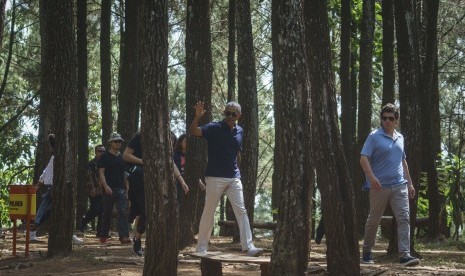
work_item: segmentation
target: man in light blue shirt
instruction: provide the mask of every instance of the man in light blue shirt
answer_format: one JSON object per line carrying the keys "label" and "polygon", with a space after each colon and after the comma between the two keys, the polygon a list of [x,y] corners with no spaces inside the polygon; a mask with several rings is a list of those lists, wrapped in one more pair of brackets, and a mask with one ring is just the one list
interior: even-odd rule
{"label": "man in light blue shirt", "polygon": [[398,239],[398,247],[400,258],[400,264],[408,266],[418,265],[420,260],[410,255],[410,229],[409,206],[409,198],[415,197],[415,190],[409,172],[404,149],[404,137],[398,132],[395,129],[398,124],[400,115],[397,107],[392,104],[386,104],[382,109],[380,115],[381,123],[382,127],[372,132],[368,137],[361,152],[360,164],[366,176],[366,182],[364,188],[369,189],[370,211],[366,222],[363,249],[363,263],[373,264],[374,260],[372,254],[372,248],[375,246],[376,234],[381,218],[388,203],[393,211],[397,223]]}

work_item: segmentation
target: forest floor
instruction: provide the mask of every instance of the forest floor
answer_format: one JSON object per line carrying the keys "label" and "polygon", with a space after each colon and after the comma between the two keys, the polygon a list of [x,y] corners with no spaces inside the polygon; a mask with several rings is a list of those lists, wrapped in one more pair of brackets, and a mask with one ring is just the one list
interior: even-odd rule
{"label": "forest floor", "polygon": [[[84,275],[88,276],[119,275],[127,276],[136,275],[142,275],[144,262],[144,258],[138,257],[131,252],[131,245],[121,245],[117,238],[112,238],[108,244],[100,244],[94,232],[86,232],[85,235],[78,233],[84,240],[84,245],[74,245],[74,253],[68,257],[52,258],[46,258],[47,246],[47,236],[39,237],[40,241],[31,243],[29,258],[24,258],[25,237],[21,232],[18,236],[17,252],[21,257],[12,257],[12,235],[11,231],[6,231],[6,239],[0,239],[0,276],[13,275],[17,276],[28,275]],[[361,275],[381,275],[465,275],[465,252],[463,247],[464,243],[454,243],[447,242],[432,244],[423,244],[417,241],[417,247],[422,257],[421,265],[414,267],[405,267],[398,265],[398,258],[386,256],[385,251],[387,243],[380,241],[374,251],[376,265],[361,265]],[[326,248],[324,239],[321,245],[312,244],[307,273],[309,275],[325,275],[326,267]],[[185,254],[194,250],[193,246],[180,252],[179,256],[178,275],[189,276],[200,276],[200,260]],[[248,264],[232,264],[224,263],[223,268],[223,274],[230,276],[260,276],[260,269],[258,265]],[[210,250],[215,251],[233,252],[240,255],[240,245],[232,242],[231,238],[217,237],[212,237]],[[265,256],[271,256],[272,239],[258,238],[254,240],[257,247],[265,248]]]}

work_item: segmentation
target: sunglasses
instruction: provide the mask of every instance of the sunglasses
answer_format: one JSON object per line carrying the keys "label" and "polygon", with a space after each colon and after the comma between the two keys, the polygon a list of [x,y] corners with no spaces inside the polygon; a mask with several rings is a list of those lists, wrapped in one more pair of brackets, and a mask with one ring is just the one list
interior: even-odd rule
{"label": "sunglasses", "polygon": [[97,150],[97,152],[104,153],[106,151],[104,150]]}
{"label": "sunglasses", "polygon": [[238,115],[238,113],[236,112],[226,111],[224,112],[225,116],[230,117],[236,118]]}
{"label": "sunglasses", "polygon": [[119,144],[123,142],[122,140],[115,140],[111,141],[114,143],[118,143]]}
{"label": "sunglasses", "polygon": [[383,116],[382,119],[384,121],[388,121],[388,120],[392,122],[395,120],[395,117],[387,116]]}

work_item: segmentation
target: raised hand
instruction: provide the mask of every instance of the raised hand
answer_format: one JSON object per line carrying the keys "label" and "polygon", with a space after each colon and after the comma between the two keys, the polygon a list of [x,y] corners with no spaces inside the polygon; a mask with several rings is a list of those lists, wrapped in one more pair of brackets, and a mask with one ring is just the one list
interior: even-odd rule
{"label": "raised hand", "polygon": [[200,101],[198,101],[195,106],[194,109],[195,107],[195,116],[200,118],[201,117],[205,114],[206,111],[204,107],[204,102]]}

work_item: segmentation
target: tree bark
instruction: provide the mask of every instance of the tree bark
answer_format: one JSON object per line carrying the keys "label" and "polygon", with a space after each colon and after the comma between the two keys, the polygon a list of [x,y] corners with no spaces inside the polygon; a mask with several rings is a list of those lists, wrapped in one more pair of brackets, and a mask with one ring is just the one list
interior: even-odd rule
{"label": "tree bark", "polygon": [[[358,141],[357,154],[359,157],[359,154],[367,137],[371,130],[372,106],[372,79],[373,71],[372,64],[374,39],[375,17],[375,0],[364,0],[363,3],[362,22],[360,27],[361,31],[360,40],[360,71],[359,75],[358,120],[358,126],[357,135]],[[365,207],[368,205],[367,199],[364,195],[359,185],[355,190],[356,215],[357,221],[359,235],[363,235],[364,229],[364,222],[367,216],[368,208]],[[355,183],[362,183],[365,181],[363,173],[356,174]]]}
{"label": "tree bark", "polygon": [[395,103],[395,98],[394,94],[395,90],[395,78],[394,55],[394,11],[393,0],[382,0],[383,36],[383,57],[382,61],[383,69],[383,87],[382,106],[388,103]]}
{"label": "tree bark", "polygon": [[[186,39],[185,43],[186,51],[186,114],[187,130],[195,115],[194,108],[196,102],[200,100],[204,102],[208,112],[202,118],[200,124],[203,125],[211,120],[212,64],[211,35],[210,28],[210,10],[209,1],[187,0],[187,6],[186,29]],[[203,178],[207,160],[207,146],[206,141],[202,138],[190,137],[188,141],[185,170],[185,179],[190,187],[190,191],[186,196],[181,208],[180,219],[180,236],[179,247],[183,248],[193,243],[195,233],[197,233],[200,214],[204,206],[198,203],[204,201],[200,198],[205,198],[205,193],[199,189],[198,182],[200,178]]]}
{"label": "tree bark", "polygon": [[[33,184],[37,184],[40,176],[41,175],[49,160],[51,155],[51,150],[48,144],[48,136],[53,130],[52,124],[53,108],[53,101],[54,97],[51,93],[51,89],[45,89],[42,87],[40,91],[39,116],[39,126],[36,151],[35,152],[35,158]],[[46,39],[45,18],[44,14],[40,12],[39,17],[41,46],[47,44]],[[39,208],[41,201],[41,196],[45,191],[45,187],[38,190],[36,201],[36,207]],[[45,50],[41,48],[41,60],[45,60]],[[39,7],[40,11],[43,10],[43,1],[39,1]],[[42,78],[42,71],[41,76]]]}
{"label": "tree bark", "polygon": [[258,105],[256,81],[255,56],[254,52],[250,6],[249,1],[238,1],[237,6],[237,32],[238,54],[238,98],[242,108],[242,116],[239,123],[245,131],[243,139],[243,148],[241,152],[241,175],[245,205],[251,226],[254,220],[254,212],[256,187],[257,181],[259,137],[258,132]]}
{"label": "tree bark", "polygon": [[351,15],[351,0],[343,0],[341,3],[341,47],[340,54],[341,58],[339,75],[341,84],[341,134],[346,158],[348,162],[349,171],[353,173],[354,164],[351,157],[353,156],[356,126],[355,124],[353,100],[352,98],[350,69],[351,59],[351,24],[352,20]]}
{"label": "tree bark", "polygon": [[139,98],[140,93],[137,80],[138,73],[137,68],[137,11],[138,1],[125,1],[125,30],[122,38],[123,42],[123,54],[120,75],[120,84],[121,84],[118,102],[119,106],[117,127],[118,131],[122,136],[124,140],[129,141],[134,134],[138,131],[138,122],[140,102],[139,103],[140,96]]}
{"label": "tree bark", "polygon": [[[435,70],[435,63],[438,51],[437,42],[437,23],[438,17],[439,1],[423,1],[425,10],[423,22],[426,22],[426,27],[423,36],[423,54],[420,55],[425,58],[421,65],[422,79],[420,83],[422,92],[421,99],[421,107],[422,111],[421,122],[421,128],[423,132],[423,137],[430,137],[430,139],[423,139],[423,155],[422,159],[425,164],[424,167],[427,171],[428,187],[427,193],[429,204],[428,237],[433,240],[439,239],[439,219],[441,206],[440,203],[440,196],[438,184],[438,174],[436,166],[436,160],[439,152],[435,145],[440,141],[440,136],[433,134],[433,114],[439,114],[439,106],[436,104],[433,105],[433,94],[435,91],[433,87],[433,82]],[[433,106],[438,109],[433,111]],[[438,140],[432,140],[437,137]]]}
{"label": "tree bark", "polygon": [[275,102],[276,106],[275,111],[276,128],[281,130],[275,137],[276,144],[279,144],[279,152],[275,151],[275,173],[273,181],[279,181],[279,199],[278,218],[271,259],[271,275],[304,275],[307,268],[309,248],[309,230],[311,197],[313,184],[308,182],[313,172],[311,161],[309,157],[311,140],[310,131],[310,111],[309,92],[310,86],[304,48],[304,29],[302,23],[302,2],[296,1],[272,1],[272,27],[273,75]]}
{"label": "tree bark", "polygon": [[[421,144],[420,113],[419,76],[420,72],[417,19],[415,9],[415,1],[411,0],[394,0],[398,60],[399,88],[400,109],[402,132],[405,137],[405,149],[411,177],[416,191],[419,191],[419,186],[421,166]],[[410,200],[410,219],[411,227],[410,231],[411,241],[411,252],[415,253],[413,236],[415,231],[415,224],[417,209],[418,192],[414,199]]]}
{"label": "tree bark", "polygon": [[144,0],[139,2],[138,16],[139,44],[138,61],[139,71],[139,84],[142,94],[141,137],[144,150],[144,178],[146,198],[147,220],[146,258],[155,262],[145,262],[143,275],[176,275],[177,269],[178,219],[177,221],[178,211],[176,197],[176,188],[173,174],[172,147],[170,135],[170,124],[168,106],[168,76],[167,72],[168,58],[168,6],[166,0]]}
{"label": "tree bark", "polygon": [[86,22],[87,18],[87,0],[77,0],[77,58],[78,104],[78,143],[78,182],[77,195],[76,218],[76,226],[82,216],[86,213],[88,197],[87,188],[88,175],[89,147],[89,130],[87,104],[87,89],[88,85],[87,74],[87,26]]}
{"label": "tree bark", "polygon": [[235,60],[236,36],[236,0],[229,0],[228,26],[228,35],[229,33],[228,40],[228,96],[227,101],[229,102],[235,99],[236,76],[235,67],[236,69]]}
{"label": "tree bark", "polygon": [[53,96],[53,126],[56,137],[52,196],[53,200],[51,216],[51,225],[49,233],[48,250],[48,256],[66,255],[72,252],[72,239],[75,204],[76,175],[77,145],[77,95],[76,52],[73,5],[73,1],[42,0],[41,5],[41,15],[44,38],[42,46],[41,79],[41,89]]}
{"label": "tree bark", "polygon": [[317,183],[322,195],[322,203],[325,216],[324,220],[326,233],[328,271],[330,275],[360,275],[358,239],[356,228],[356,220],[354,212],[354,197],[352,183],[345,158],[338,125],[336,94],[332,68],[327,5],[326,1],[305,2],[305,13],[307,50],[309,63],[310,81],[312,85],[311,91],[312,113],[313,147],[312,152],[317,174]]}
{"label": "tree bark", "polygon": [[112,109],[112,102],[111,98],[112,94],[111,87],[111,45],[110,41],[111,25],[111,10],[112,0],[102,0],[101,10],[100,51],[100,58],[101,70],[100,68],[101,86],[102,130],[102,144],[106,145],[113,128]]}

